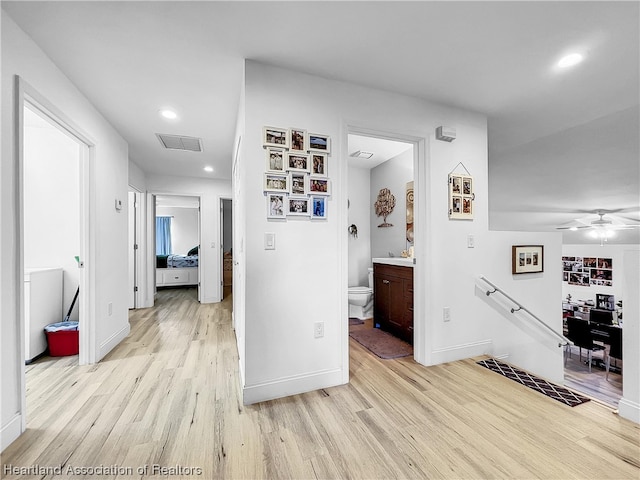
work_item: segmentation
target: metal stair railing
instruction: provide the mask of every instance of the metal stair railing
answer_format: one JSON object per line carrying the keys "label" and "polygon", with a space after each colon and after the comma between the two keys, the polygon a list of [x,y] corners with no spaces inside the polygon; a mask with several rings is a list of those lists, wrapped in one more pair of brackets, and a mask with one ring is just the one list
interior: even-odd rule
{"label": "metal stair railing", "polygon": [[558,333],[550,327],[538,317],[506,293],[506,292],[490,281],[483,275],[479,275],[479,279],[491,286],[493,290],[488,290],[484,293],[488,296],[494,293],[500,293],[516,306],[511,308],[510,310],[512,314],[521,311],[526,313],[555,337],[560,339],[562,342],[557,344],[559,348],[567,345],[571,345],[574,343],[563,335]]}

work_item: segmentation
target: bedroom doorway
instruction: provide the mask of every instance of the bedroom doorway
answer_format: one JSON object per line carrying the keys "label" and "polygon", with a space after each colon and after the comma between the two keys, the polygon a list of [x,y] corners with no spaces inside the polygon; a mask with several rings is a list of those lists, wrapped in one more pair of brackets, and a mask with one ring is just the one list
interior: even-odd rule
{"label": "bedroom doorway", "polygon": [[233,264],[233,254],[232,250],[233,242],[232,202],[232,198],[220,198],[220,210],[221,214],[220,219],[220,250],[221,258],[220,265],[222,266],[221,279],[221,294],[220,298],[223,300],[232,294]]}
{"label": "bedroom doorway", "polygon": [[156,289],[177,288],[192,289],[194,300],[201,302],[200,278],[202,274],[200,248],[201,229],[200,206],[200,196],[165,194],[155,194],[155,242],[156,268],[155,283]]}

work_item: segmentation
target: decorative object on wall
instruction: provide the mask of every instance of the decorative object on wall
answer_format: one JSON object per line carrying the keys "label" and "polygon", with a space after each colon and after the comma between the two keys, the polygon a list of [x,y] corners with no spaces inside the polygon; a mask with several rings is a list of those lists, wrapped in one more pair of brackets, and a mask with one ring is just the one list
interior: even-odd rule
{"label": "decorative object on wall", "polygon": [[414,200],[414,182],[412,181],[407,183],[406,188],[406,238],[408,242],[413,243],[414,239],[414,232],[413,228],[414,218],[413,212]]}
{"label": "decorative object on wall", "polygon": [[351,224],[349,228],[349,234],[355,238],[357,238],[358,234],[357,226],[355,224]]}
{"label": "decorative object on wall", "polygon": [[289,216],[305,216],[309,217],[311,212],[310,203],[310,198],[307,196],[302,197],[294,196],[289,196],[287,199],[287,203],[286,214]]}
{"label": "decorative object on wall", "polygon": [[379,191],[379,193],[377,197],[377,201],[374,203],[376,215],[380,217],[381,215],[383,218],[383,223],[377,226],[380,227],[392,227],[394,224],[387,223],[386,219],[388,215],[392,213],[394,209],[395,205],[395,197],[388,188],[384,188]]}
{"label": "decorative object on wall", "polygon": [[327,196],[312,196],[311,199],[312,206],[311,217],[313,219],[327,219]]}
{"label": "decorative object on wall", "polygon": [[289,148],[288,131],[289,130],[275,127],[268,127],[264,126],[263,129],[263,135],[262,139],[263,147],[272,147]]}
{"label": "decorative object on wall", "polygon": [[331,184],[328,175],[328,161],[330,153],[330,137],[322,134],[308,134],[304,128],[284,128],[265,126],[262,133],[262,143],[266,153],[266,160],[263,190],[267,200],[267,219],[285,219],[290,216],[306,217],[316,220],[327,219],[328,198],[331,194]]}
{"label": "decorative object on wall", "polygon": [[612,258],[562,256],[563,270],[563,280],[572,285],[587,286],[593,285],[610,287],[613,286],[613,271]]}
{"label": "decorative object on wall", "polygon": [[267,193],[267,203],[268,207],[267,218],[275,218],[284,219],[286,215],[285,214],[286,195],[278,193]]}
{"label": "decorative object on wall", "polygon": [[[473,178],[462,162],[459,162],[454,169],[448,176],[448,182],[449,202],[448,213],[450,219],[462,219],[473,220],[473,202],[475,199],[475,195],[473,191]],[[458,166],[462,166],[467,174],[454,173]]]}
{"label": "decorative object on wall", "polygon": [[528,245],[526,246],[520,245],[518,246],[512,246],[512,274],[536,273],[543,272],[543,255],[544,245]]}

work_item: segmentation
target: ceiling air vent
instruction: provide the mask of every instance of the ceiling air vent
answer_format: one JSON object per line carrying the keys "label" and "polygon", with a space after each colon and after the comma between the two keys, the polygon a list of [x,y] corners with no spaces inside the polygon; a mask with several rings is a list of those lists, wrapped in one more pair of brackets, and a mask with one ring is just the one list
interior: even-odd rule
{"label": "ceiling air vent", "polygon": [[198,152],[202,152],[202,140],[199,138],[174,135],[160,134],[156,134],[156,135],[163,146],[168,149],[183,150]]}

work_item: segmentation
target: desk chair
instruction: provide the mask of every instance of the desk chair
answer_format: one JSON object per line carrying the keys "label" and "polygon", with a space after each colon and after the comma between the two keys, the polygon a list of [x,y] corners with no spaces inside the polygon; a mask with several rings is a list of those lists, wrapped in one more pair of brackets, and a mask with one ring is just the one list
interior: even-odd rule
{"label": "desk chair", "polygon": [[[594,343],[593,335],[591,331],[591,327],[588,321],[575,317],[569,316],[571,317],[567,317],[567,338],[572,341],[575,345],[579,347],[580,357],[580,361],[582,361],[582,348],[586,349],[588,354],[588,369],[591,373],[591,368],[592,352],[606,349],[604,346]],[[570,353],[570,345],[566,346],[567,353]],[[567,359],[567,355],[565,355],[565,366]]]}
{"label": "desk chair", "polygon": [[611,356],[622,361],[622,328],[614,327],[609,328],[610,343],[610,347],[609,352],[606,359],[606,375],[605,377],[608,381],[608,377],[610,366],[610,362]]}

